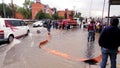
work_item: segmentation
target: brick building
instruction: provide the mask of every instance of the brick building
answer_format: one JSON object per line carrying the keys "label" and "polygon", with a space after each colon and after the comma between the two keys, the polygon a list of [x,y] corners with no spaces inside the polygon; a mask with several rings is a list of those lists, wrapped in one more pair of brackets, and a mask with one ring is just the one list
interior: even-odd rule
{"label": "brick building", "polygon": [[17,12],[16,11],[15,18],[22,19],[24,19],[23,15],[21,13]]}
{"label": "brick building", "polygon": [[[47,5],[42,4],[40,1],[41,0],[36,0],[36,2],[32,4],[32,19],[35,19],[36,14],[40,11],[43,11],[41,12],[47,13],[51,16],[56,12],[58,12],[58,16],[61,17],[66,17],[64,18],[69,19],[70,18],[70,14],[73,14],[71,13],[75,11],[71,10],[67,10],[69,9],[61,10],[57,11],[56,8],[51,8]],[[19,13],[18,14],[17,12],[15,17],[17,18],[24,19],[23,15]]]}
{"label": "brick building", "polygon": [[32,4],[32,19],[35,19],[36,14],[40,11],[45,12],[43,13],[47,13],[51,16],[53,13],[52,9],[47,5],[42,4],[40,1],[36,1],[36,3]]}
{"label": "brick building", "polygon": [[70,16],[72,13],[72,11],[74,16],[74,11],[72,10],[64,9],[66,10],[62,10],[58,11],[58,16],[61,17],[61,16],[66,18],[67,19],[71,18],[71,16]]}

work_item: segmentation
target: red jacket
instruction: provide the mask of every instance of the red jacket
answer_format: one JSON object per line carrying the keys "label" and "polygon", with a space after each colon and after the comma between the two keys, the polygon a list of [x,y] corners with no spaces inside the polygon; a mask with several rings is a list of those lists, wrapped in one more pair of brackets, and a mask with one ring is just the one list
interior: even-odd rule
{"label": "red jacket", "polygon": [[93,24],[89,24],[88,27],[88,31],[91,30],[95,30],[95,25]]}

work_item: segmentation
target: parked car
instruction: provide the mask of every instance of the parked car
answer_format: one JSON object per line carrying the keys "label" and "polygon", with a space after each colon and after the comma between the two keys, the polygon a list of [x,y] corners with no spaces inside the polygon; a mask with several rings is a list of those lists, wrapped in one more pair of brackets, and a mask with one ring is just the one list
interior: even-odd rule
{"label": "parked car", "polygon": [[42,27],[43,25],[43,21],[35,21],[37,22],[33,23],[33,27]]}
{"label": "parked car", "polygon": [[25,35],[28,35],[29,31],[29,28],[26,24],[22,19],[18,19],[8,18],[0,18],[0,42],[7,41],[8,43],[12,42],[14,38],[18,38]]}

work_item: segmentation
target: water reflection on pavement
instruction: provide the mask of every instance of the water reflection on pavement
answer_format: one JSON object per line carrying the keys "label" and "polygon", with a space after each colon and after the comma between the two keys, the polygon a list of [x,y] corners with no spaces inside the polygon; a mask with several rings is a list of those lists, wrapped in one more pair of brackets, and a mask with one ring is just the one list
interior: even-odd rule
{"label": "water reflection on pavement", "polygon": [[[36,34],[36,29],[31,29],[31,32],[28,37],[26,37],[22,39],[20,39],[20,43],[16,44],[14,44],[18,46],[14,46],[9,49],[10,48],[6,48],[8,49],[6,55],[3,56],[4,60],[1,61],[2,67],[3,68],[88,68],[88,67],[90,68],[88,64],[87,66],[86,63],[80,61],[80,59],[84,58],[83,59],[96,57],[97,54],[99,54],[101,53],[98,53],[99,49],[97,42],[97,38],[96,41],[93,43],[89,42],[88,44],[87,41],[87,31],[84,29],[72,28],[74,29],[66,30],[60,30],[52,29],[51,33],[51,37],[49,42],[43,46],[41,47],[43,48],[39,49],[39,43],[43,41],[47,38],[47,32],[43,30],[41,30],[41,34]],[[61,55],[67,57],[71,56],[72,58],[73,56],[72,60],[70,59],[65,58],[60,56]],[[52,53],[56,53],[58,55],[56,55]],[[47,49],[50,51],[45,50],[43,49]],[[98,50],[96,53],[96,49]]]}
{"label": "water reflection on pavement", "polygon": [[87,48],[85,53],[87,58],[90,59],[94,57],[94,51],[95,53],[94,46],[94,42],[88,42],[87,44]]}

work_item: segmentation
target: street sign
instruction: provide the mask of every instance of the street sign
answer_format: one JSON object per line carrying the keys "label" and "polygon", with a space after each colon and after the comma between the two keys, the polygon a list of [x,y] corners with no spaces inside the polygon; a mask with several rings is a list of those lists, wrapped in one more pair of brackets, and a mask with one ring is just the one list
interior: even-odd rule
{"label": "street sign", "polygon": [[110,1],[110,5],[120,5],[120,0],[110,0],[109,3]]}

